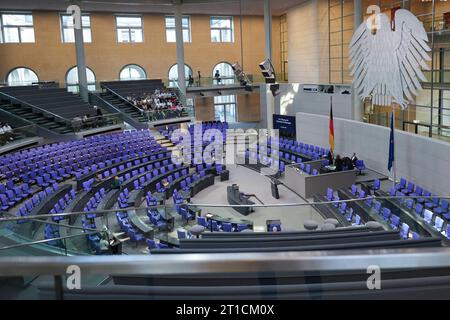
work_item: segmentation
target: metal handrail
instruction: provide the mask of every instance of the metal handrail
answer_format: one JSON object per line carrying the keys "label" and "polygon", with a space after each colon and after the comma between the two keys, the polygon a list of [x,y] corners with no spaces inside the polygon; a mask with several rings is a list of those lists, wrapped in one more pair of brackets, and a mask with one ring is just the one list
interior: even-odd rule
{"label": "metal handrail", "polygon": [[280,252],[274,252],[269,255],[265,253],[225,253],[158,255],[118,255],[96,256],[42,257],[0,257],[0,275],[5,276],[53,275],[66,275],[68,265],[76,265],[81,269],[83,275],[145,275],[149,276],[174,275],[182,275],[186,276],[212,274],[238,274],[249,273],[257,276],[263,272],[271,272],[275,275],[284,273],[295,274],[310,272],[334,272],[357,271],[366,273],[369,266],[377,265],[382,271],[393,270],[411,270],[437,268],[447,268],[450,264],[450,248],[413,248],[409,249],[384,249],[329,251]]}
{"label": "metal handrail", "polygon": [[106,89],[118,97],[131,106],[135,108],[141,112],[141,113],[144,112],[143,110],[133,104],[121,95],[114,90],[112,89],[108,86],[103,83],[101,85],[102,88]]}
{"label": "metal handrail", "polygon": [[6,97],[8,99],[23,104],[32,108],[38,109],[40,111],[44,113],[48,114],[61,120],[67,125],[71,125],[70,120],[64,118],[47,110],[43,109],[32,104],[24,101],[18,98],[14,97],[10,95],[0,91],[0,95],[2,95]]}
{"label": "metal handrail", "polygon": [[[440,196],[436,195],[426,196],[394,196],[396,197],[388,196],[374,196],[376,195],[363,198],[353,199],[346,199],[327,201],[306,202],[300,203],[267,204],[238,205],[232,204],[218,204],[184,203],[182,204],[188,207],[208,207],[231,208],[243,207],[247,208],[249,207],[254,208],[263,207],[261,208],[284,207],[290,207],[313,206],[340,203],[362,202],[369,199],[376,200],[380,200],[416,198],[424,198],[428,199],[437,198],[450,200],[450,196]],[[5,222],[29,220],[33,219],[57,217],[66,217],[82,215],[87,212],[74,212],[51,214],[42,214],[31,216],[0,218],[0,223]],[[131,207],[97,211],[91,211],[88,213],[103,214],[109,214],[119,212],[124,212],[134,210],[146,210],[152,208],[159,208],[176,207],[175,203],[170,205],[163,205],[139,207]]]}

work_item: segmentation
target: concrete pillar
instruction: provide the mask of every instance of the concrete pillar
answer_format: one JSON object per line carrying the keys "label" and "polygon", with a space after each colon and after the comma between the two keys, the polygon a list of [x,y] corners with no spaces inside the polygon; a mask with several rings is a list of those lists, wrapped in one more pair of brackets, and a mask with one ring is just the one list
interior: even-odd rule
{"label": "concrete pillar", "polygon": [[87,81],[86,68],[84,47],[83,32],[81,22],[81,10],[79,14],[75,14],[73,19],[80,19],[79,23],[75,23],[74,34],[75,38],[76,60],[77,64],[78,82],[79,90],[81,98],[88,103],[89,97],[87,86]]}
{"label": "concrete pillar", "polygon": [[270,0],[264,0],[264,19],[265,41],[265,55],[266,59],[268,59],[272,60],[272,16],[270,4]]}
{"label": "concrete pillar", "polygon": [[[363,121],[364,107],[363,101],[357,95],[355,86],[352,86],[353,106],[352,111],[353,109],[353,120],[359,121]],[[360,25],[363,21],[363,19],[362,0],[354,0],[353,3],[354,3],[353,8],[354,13],[353,30],[356,31],[356,30]]]}
{"label": "concrete pillar", "polygon": [[178,80],[178,85],[182,94],[186,95],[186,88],[185,69],[184,46],[183,34],[182,29],[182,15],[181,4],[175,4],[175,17],[176,39],[176,52],[177,58]]}

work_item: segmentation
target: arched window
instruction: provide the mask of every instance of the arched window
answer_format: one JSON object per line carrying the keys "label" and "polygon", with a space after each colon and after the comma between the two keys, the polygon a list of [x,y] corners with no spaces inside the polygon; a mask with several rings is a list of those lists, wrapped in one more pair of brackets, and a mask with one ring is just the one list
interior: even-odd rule
{"label": "arched window", "polygon": [[147,78],[145,70],[141,67],[137,65],[132,64],[124,66],[120,72],[119,79],[122,80],[136,80],[145,79]]}
{"label": "arched window", "polygon": [[[176,86],[176,82],[178,79],[178,69],[177,64],[174,64],[169,70],[168,76],[169,80],[169,85],[173,87],[174,86]],[[192,70],[189,66],[185,64],[185,73],[186,85],[188,85],[188,81],[189,75],[193,75]]]}
{"label": "arched window", "polygon": [[30,85],[35,82],[38,82],[38,77],[36,73],[32,70],[27,68],[21,67],[13,69],[9,72],[7,76],[6,81],[9,86],[13,86]]}
{"label": "arched window", "polygon": [[[233,70],[231,64],[230,64],[226,62],[222,62],[218,64],[213,68],[213,70],[212,75],[214,79],[214,83],[217,84],[233,84],[235,79],[234,71]],[[217,73],[220,74],[218,78],[216,77]]]}
{"label": "arched window", "polygon": [[[73,67],[67,72],[66,77],[66,86],[68,91],[70,92],[74,92],[75,93],[79,91],[78,84],[78,72],[77,67]],[[96,79],[94,74],[92,70],[86,67],[87,85],[89,91],[95,91],[96,87]]]}

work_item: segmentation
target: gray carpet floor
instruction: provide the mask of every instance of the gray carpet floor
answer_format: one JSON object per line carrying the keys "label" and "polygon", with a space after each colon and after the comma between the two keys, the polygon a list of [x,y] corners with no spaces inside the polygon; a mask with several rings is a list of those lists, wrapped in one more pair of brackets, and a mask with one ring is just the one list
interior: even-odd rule
{"label": "gray carpet floor", "polygon": [[[281,220],[283,230],[303,230],[303,221],[310,219],[316,220],[319,224],[323,222],[322,218],[311,206],[303,205],[276,207],[270,205],[289,204],[295,204],[306,203],[306,201],[282,185],[279,186],[280,199],[273,198],[271,194],[270,181],[267,177],[263,176],[252,170],[241,166],[231,165],[226,168],[230,171],[230,180],[222,182],[216,180],[214,186],[209,187],[198,194],[192,199],[192,203],[199,205],[202,210],[202,214],[213,213],[224,217],[228,217],[238,219],[244,219],[253,221],[255,231],[265,231],[266,220],[275,219]],[[268,207],[257,207],[254,212],[246,216],[242,215],[228,205],[226,190],[227,186],[237,184],[242,192],[246,194],[254,194]],[[251,200],[258,204],[258,200],[252,198]],[[210,205],[220,205],[223,207],[216,207]]]}

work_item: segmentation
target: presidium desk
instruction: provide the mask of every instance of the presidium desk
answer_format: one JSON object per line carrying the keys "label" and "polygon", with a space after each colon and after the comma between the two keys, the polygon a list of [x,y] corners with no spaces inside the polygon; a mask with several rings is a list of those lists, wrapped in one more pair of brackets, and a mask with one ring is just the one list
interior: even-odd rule
{"label": "presidium desk", "polygon": [[[320,173],[317,175],[311,175],[301,170],[297,164],[290,164],[285,167],[284,184],[304,198],[311,198],[317,194],[326,194],[328,188],[338,189],[343,188],[349,188],[356,180],[357,170],[349,170],[336,172]],[[320,172],[321,162],[320,160],[318,161],[313,161],[304,163],[311,165],[311,170],[316,169]]]}

